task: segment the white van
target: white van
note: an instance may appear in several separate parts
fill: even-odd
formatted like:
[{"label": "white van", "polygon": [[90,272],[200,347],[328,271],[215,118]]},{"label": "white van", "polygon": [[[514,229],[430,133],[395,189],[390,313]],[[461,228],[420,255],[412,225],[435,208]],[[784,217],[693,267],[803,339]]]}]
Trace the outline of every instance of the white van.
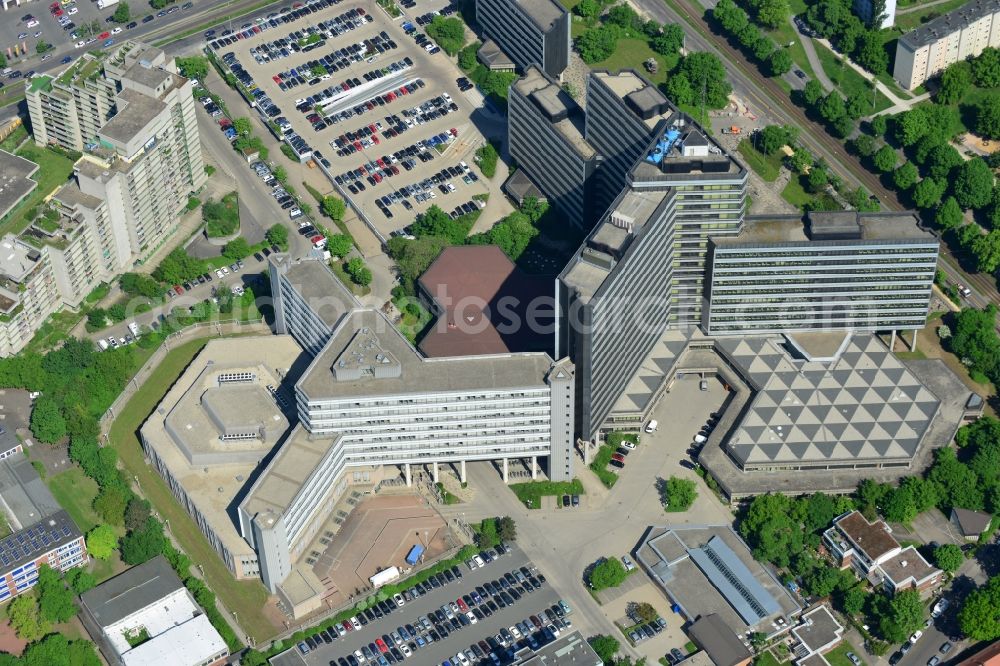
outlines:
[{"label": "white van", "polygon": [[652,433],[656,431],[658,427],[658,421],[654,419],[649,421],[645,427],[645,433]]},{"label": "white van", "polygon": [[706,442],[708,438],[703,435],[698,434],[694,438],[694,443],[698,444],[702,444]]},{"label": "white van", "polygon": [[98,342],[98,345],[102,351],[106,350],[110,347],[109,346],[108,342],[103,339],[98,339],[97,344]]}]

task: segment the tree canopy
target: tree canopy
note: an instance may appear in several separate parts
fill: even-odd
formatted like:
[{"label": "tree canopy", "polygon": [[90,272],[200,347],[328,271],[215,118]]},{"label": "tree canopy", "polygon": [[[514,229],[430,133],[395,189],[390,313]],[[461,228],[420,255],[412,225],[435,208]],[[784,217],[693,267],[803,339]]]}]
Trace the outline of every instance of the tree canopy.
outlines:
[{"label": "tree canopy", "polygon": [[593,567],[589,576],[589,582],[592,588],[596,591],[612,587],[616,587],[622,583],[628,575],[621,561],[613,557],[604,559]]},{"label": "tree canopy", "polygon": [[1000,638],[1000,576],[993,576],[985,585],[969,594],[958,615],[959,624],[964,634],[977,641],[992,641]]}]

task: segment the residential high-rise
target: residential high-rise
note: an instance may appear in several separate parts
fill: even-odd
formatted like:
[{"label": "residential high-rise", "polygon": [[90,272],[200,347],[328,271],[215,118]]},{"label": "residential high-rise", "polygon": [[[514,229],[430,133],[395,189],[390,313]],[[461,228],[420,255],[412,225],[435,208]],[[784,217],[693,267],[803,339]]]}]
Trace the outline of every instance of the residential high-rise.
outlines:
[{"label": "residential high-rise", "polygon": [[191,193],[200,189],[206,179],[190,82],[178,74],[173,60],[168,60],[162,50],[129,40],[116,50],[101,56],[87,55],[56,78],[36,77],[25,85],[35,141],[42,145],[51,143],[84,152],[75,169],[80,192],[106,202],[106,215],[115,240],[110,249],[118,266],[126,267],[152,253],[170,234]]},{"label": "residential high-rise", "polygon": [[487,51],[495,51],[488,42],[493,41],[521,71],[526,71],[529,66],[535,65],[557,80],[569,63],[571,15],[557,0],[476,0],[476,21],[486,39]]},{"label": "residential high-rise", "polygon": [[740,236],[711,239],[707,294],[708,306],[703,312],[703,328],[709,335],[835,330],[919,330],[925,326],[939,251],[938,239],[921,228],[915,215],[824,213],[812,213],[804,220],[798,216],[749,218]]},{"label": "residential high-rise", "polygon": [[526,69],[524,75],[511,86],[508,98],[508,143],[510,155],[531,181],[543,191],[551,204],[572,224],[589,227],[599,213],[591,206],[596,173],[602,159],[584,137],[584,114],[578,104],[550,77],[533,64]]},{"label": "residential high-rise", "polygon": [[987,47],[1000,47],[1000,0],[973,0],[958,8],[940,16],[901,36],[897,42],[893,77],[905,89],[910,90],[919,86],[952,64],[979,55]]}]

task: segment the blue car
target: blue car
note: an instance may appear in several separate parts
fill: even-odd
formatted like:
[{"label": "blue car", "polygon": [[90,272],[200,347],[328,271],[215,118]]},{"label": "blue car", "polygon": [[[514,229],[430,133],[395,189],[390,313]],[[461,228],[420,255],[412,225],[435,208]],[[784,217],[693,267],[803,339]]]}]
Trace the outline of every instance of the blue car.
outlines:
[{"label": "blue car", "polygon": [[114,43],[114,39],[107,39],[103,44],[104,47],[109,47],[113,45]]},{"label": "blue car", "polygon": [[73,57],[71,56],[66,56],[61,60],[61,64],[68,64],[73,61]]}]

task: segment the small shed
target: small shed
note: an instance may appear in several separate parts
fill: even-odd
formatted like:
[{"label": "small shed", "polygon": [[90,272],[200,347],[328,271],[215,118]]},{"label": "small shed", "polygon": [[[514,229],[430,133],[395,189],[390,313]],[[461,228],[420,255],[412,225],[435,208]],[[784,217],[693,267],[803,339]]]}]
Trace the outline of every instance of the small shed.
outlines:
[{"label": "small shed", "polygon": [[959,508],[953,508],[951,513],[950,520],[961,536],[968,541],[977,541],[982,534],[988,529],[992,519],[991,515],[983,512]]}]

